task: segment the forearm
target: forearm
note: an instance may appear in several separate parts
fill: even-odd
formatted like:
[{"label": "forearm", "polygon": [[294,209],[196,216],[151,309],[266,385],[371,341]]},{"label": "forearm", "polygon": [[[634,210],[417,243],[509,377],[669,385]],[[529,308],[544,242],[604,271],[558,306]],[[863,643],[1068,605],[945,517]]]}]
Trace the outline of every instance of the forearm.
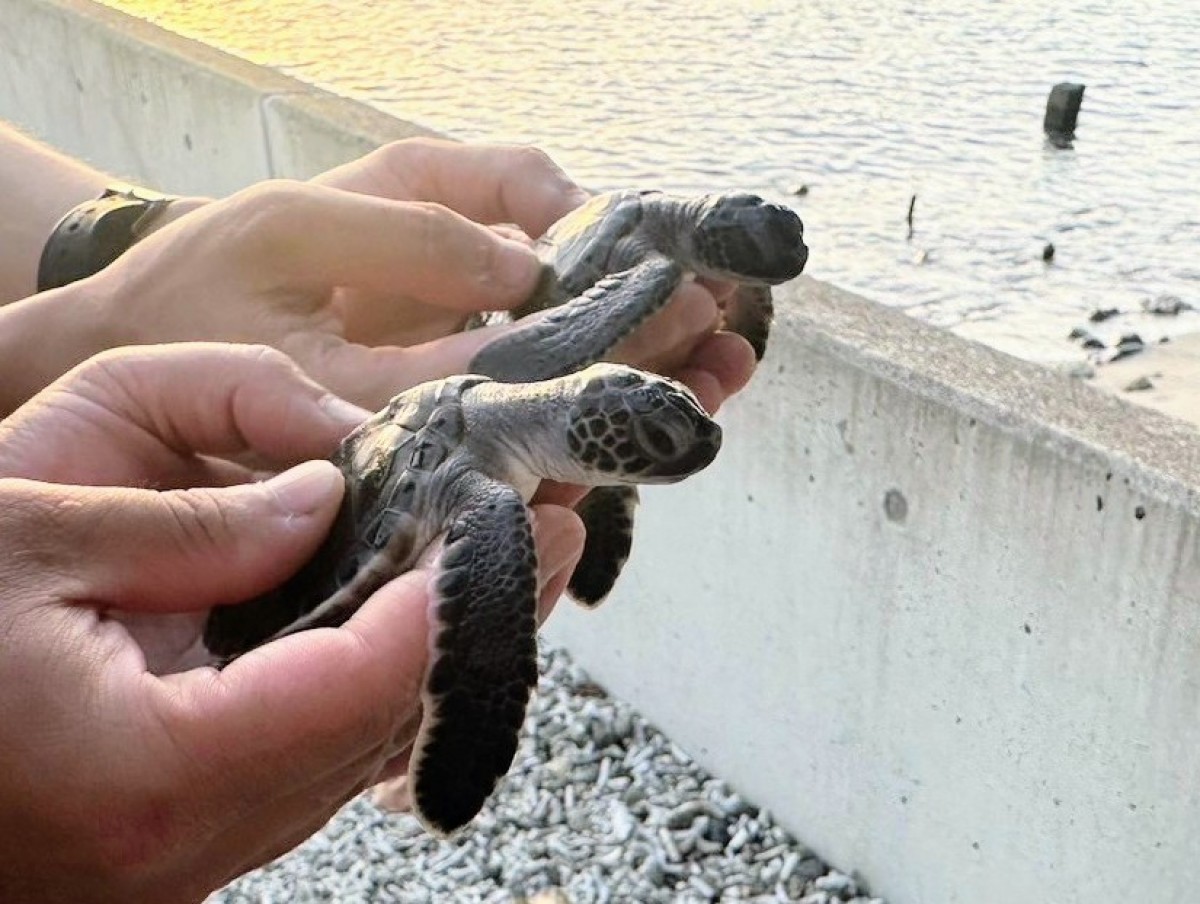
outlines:
[{"label": "forearm", "polygon": [[35,293],[38,261],[43,247],[55,224],[71,208],[98,195],[111,180],[107,175],[24,136],[8,125],[0,122],[0,197],[4,198],[3,208],[10,213],[0,219],[0,305],[5,305]]},{"label": "forearm", "polygon": [[0,419],[8,415],[39,391],[76,365],[105,349],[124,343],[123,337],[112,333],[93,280],[86,280],[60,289],[38,294],[20,301],[0,307]]}]

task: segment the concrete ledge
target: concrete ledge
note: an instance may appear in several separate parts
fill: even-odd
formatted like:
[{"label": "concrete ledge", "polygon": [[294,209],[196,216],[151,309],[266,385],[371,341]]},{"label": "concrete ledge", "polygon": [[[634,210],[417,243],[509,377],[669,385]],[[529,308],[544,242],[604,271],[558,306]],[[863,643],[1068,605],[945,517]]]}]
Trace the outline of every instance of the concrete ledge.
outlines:
[{"label": "concrete ledge", "polygon": [[37,136],[117,176],[171,192],[222,195],[269,177],[305,178],[356,157],[390,140],[435,133],[172,33],[144,21],[87,0],[13,0],[5,5],[0,33],[0,117],[16,123]]},{"label": "concrete ledge", "polygon": [[903,315],[808,279],[781,293],[782,316],[756,384],[724,414],[728,442],[714,468],[684,485],[646,494],[634,556],[613,600],[596,614],[561,609],[548,628],[599,680],[637,706],[701,761],[758,801],[832,862],[858,866],[873,889],[895,902],[1088,902],[1133,899],[1151,889],[1158,900],[1190,901],[1200,877],[1193,844],[1200,835],[1200,740],[1200,559],[1197,555],[1200,440],[1191,428],[1040,368],[917,324]]},{"label": "concrete ledge", "polygon": [[307,179],[347,161],[355,159],[388,142],[415,137],[444,137],[430,129],[396,119],[372,108],[331,94],[317,93],[300,94],[292,93],[265,98],[263,106],[266,138],[273,173],[299,179]]}]

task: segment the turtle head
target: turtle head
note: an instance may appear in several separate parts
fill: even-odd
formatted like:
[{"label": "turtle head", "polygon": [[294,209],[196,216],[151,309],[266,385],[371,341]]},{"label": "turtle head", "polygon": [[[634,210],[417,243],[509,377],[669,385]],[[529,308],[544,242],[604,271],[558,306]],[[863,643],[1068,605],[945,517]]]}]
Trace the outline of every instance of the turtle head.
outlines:
[{"label": "turtle head", "polygon": [[631,368],[612,364],[596,364],[578,374],[585,384],[570,411],[568,441],[571,454],[592,478],[587,483],[672,483],[699,471],[712,462],[721,446],[721,428],[712,420],[689,390],[677,382]]},{"label": "turtle head", "polygon": [[809,251],[803,241],[803,225],[797,214],[787,207],[766,202],[758,195],[737,193],[708,195],[698,200],[691,251],[701,275],[734,278],[739,282],[773,285],[792,279],[802,273]]}]

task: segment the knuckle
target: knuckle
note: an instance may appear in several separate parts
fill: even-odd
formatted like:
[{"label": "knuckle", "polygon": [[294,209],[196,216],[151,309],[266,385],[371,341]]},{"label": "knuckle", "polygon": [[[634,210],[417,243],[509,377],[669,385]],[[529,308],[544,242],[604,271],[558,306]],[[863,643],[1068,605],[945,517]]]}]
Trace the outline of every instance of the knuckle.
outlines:
[{"label": "knuckle", "polygon": [[442,151],[448,146],[455,144],[443,139],[437,139],[427,136],[416,136],[408,138],[390,141],[373,152],[389,164],[402,164],[414,158],[420,158],[428,154]]},{"label": "knuckle", "polygon": [[236,516],[228,504],[222,504],[210,489],[164,492],[158,497],[162,502],[169,525],[169,533],[180,554],[189,557],[206,552],[227,551],[237,546],[238,534]]},{"label": "knuckle", "polygon": [[533,174],[538,175],[548,174],[557,177],[561,175],[562,171],[549,154],[537,146],[527,145],[510,145],[509,151],[513,158],[515,167],[527,170]]},{"label": "knuckle", "polygon": [[458,243],[454,241],[458,236],[457,220],[454,214],[446,207],[437,202],[409,202],[409,220],[412,240],[416,242],[423,258],[432,261],[438,261],[444,259],[449,251]]},{"label": "knuckle", "polygon": [[263,376],[278,376],[290,379],[299,379],[304,378],[301,369],[293,359],[282,351],[272,346],[264,344],[253,344],[241,347],[241,352],[245,357],[251,369],[263,371]]},{"label": "knuckle", "polygon": [[314,193],[312,187],[303,182],[285,179],[272,179],[260,182],[237,193],[231,199],[249,217],[267,218],[288,215],[309,204]]},{"label": "knuckle", "polygon": [[278,245],[286,245],[300,235],[307,220],[315,215],[320,204],[321,193],[317,187],[293,180],[276,179],[264,181],[235,194],[229,200],[233,210],[226,221],[245,250],[260,254],[263,248],[272,248]]}]

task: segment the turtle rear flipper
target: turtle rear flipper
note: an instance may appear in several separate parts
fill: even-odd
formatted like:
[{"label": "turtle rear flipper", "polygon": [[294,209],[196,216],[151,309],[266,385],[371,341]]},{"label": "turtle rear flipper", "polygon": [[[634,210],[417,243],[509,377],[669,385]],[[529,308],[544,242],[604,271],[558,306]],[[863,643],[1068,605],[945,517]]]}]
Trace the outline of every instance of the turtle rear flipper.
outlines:
[{"label": "turtle rear flipper", "polygon": [[469,370],[503,382],[526,382],[565,376],[600,360],[651,315],[664,306],[682,279],[683,271],[678,263],[661,256],[653,256],[634,267],[602,279],[582,294],[544,314],[526,318],[479,350],[471,362]]},{"label": "turtle rear flipper", "polygon": [[436,568],[441,570],[433,582],[430,612],[432,639],[422,698],[423,716],[409,766],[414,811],[428,830],[443,836],[468,823],[479,811],[512,762],[530,693],[537,680],[536,651],[537,574],[535,549],[524,500],[513,488],[477,474],[467,481],[475,485],[448,532]]},{"label": "turtle rear flipper", "polygon": [[761,361],[765,354],[774,315],[774,307],[771,289],[767,286],[753,285],[740,285],[726,305],[723,328],[744,337],[753,348],[757,362]]},{"label": "turtle rear flipper", "polygon": [[639,501],[638,490],[632,486],[603,486],[594,488],[576,505],[575,510],[583,522],[586,532],[584,551],[568,583],[568,593],[579,603],[588,608],[595,608],[604,600],[612,589],[631,551],[635,509]]}]

